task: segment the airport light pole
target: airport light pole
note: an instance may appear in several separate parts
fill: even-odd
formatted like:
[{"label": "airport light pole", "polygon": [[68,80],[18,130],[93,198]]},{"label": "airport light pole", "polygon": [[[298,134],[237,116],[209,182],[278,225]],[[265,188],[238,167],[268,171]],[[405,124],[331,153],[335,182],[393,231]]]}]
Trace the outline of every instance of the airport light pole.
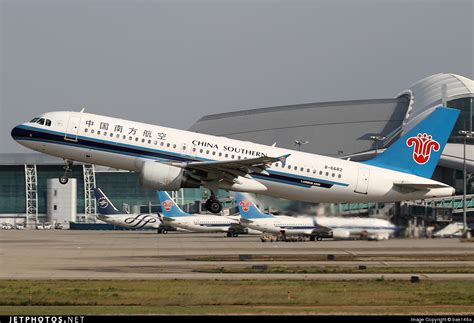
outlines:
[{"label": "airport light pole", "polygon": [[294,142],[297,147],[298,145],[298,150],[301,151],[301,145],[304,145],[309,143],[309,141],[301,140],[295,140]]},{"label": "airport light pole", "polygon": [[466,200],[467,182],[467,178],[466,157],[466,143],[468,139],[469,138],[473,138],[474,136],[474,131],[461,130],[457,133],[463,137],[463,235],[467,235],[467,211]]},{"label": "airport light pole", "polygon": [[[378,142],[381,141],[385,140],[386,138],[385,136],[377,135],[373,135],[369,137],[371,138],[370,139],[374,141],[375,149],[375,156],[379,155],[378,154]],[[378,202],[375,203],[376,212],[377,216],[379,213],[379,206]]]},{"label": "airport light pole", "polygon": [[385,136],[377,135],[374,135],[370,136],[370,139],[374,141],[375,149],[375,156],[379,155],[378,154],[378,142],[381,141],[385,140],[386,138]]}]

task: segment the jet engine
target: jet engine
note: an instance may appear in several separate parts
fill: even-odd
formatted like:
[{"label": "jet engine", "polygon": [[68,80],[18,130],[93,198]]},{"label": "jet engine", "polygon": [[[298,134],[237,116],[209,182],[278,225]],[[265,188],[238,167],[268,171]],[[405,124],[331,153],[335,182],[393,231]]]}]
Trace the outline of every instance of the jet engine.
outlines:
[{"label": "jet engine", "polygon": [[333,238],[338,239],[346,239],[350,237],[350,232],[346,230],[338,229],[334,229],[333,231],[332,229],[333,237]]},{"label": "jet engine", "polygon": [[200,188],[200,181],[194,179],[186,175],[185,170],[179,167],[167,165],[159,162],[144,162],[141,167],[139,178],[140,184],[144,187],[164,191],[176,191],[182,188]]}]

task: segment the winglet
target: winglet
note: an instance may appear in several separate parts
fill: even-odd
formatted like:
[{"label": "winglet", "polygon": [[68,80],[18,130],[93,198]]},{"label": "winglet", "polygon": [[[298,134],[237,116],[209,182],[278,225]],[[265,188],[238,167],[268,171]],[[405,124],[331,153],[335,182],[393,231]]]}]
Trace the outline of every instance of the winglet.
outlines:
[{"label": "winglet", "polygon": [[277,158],[282,164],[284,167],[286,164],[287,158],[292,154],[288,154],[278,157]]}]

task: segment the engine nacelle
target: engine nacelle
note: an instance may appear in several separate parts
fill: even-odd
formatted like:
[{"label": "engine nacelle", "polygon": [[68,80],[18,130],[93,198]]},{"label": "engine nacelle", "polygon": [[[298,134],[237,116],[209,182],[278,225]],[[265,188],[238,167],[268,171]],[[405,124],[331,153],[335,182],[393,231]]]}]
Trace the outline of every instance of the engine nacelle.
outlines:
[{"label": "engine nacelle", "polygon": [[335,229],[331,232],[333,233],[333,238],[338,239],[346,239],[350,237],[350,232],[346,230],[340,229]]},{"label": "engine nacelle", "polygon": [[189,177],[182,168],[163,164],[158,162],[144,162],[141,167],[139,178],[140,183],[143,187],[150,188],[162,191],[176,191],[182,188],[200,188],[200,182]]}]

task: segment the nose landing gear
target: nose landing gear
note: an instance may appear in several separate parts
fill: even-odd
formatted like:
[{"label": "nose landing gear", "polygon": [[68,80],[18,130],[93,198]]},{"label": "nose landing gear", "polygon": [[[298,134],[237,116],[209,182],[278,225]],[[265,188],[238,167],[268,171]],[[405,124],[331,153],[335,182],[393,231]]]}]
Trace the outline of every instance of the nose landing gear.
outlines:
[{"label": "nose landing gear", "polygon": [[59,178],[59,182],[64,185],[67,184],[69,179],[67,174],[72,171],[72,169],[73,161],[66,159],[64,159],[65,166],[62,168],[65,170],[64,175]]}]

